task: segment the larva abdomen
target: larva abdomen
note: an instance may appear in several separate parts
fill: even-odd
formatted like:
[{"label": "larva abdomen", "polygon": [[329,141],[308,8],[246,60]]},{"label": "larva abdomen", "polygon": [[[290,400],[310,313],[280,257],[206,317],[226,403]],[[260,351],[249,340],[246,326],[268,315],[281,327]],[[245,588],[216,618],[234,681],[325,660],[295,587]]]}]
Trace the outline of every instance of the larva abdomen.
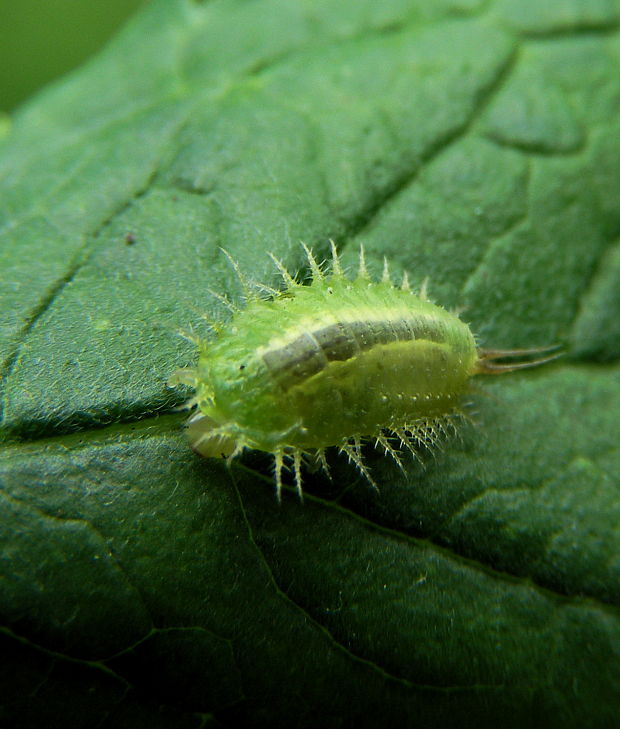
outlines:
[{"label": "larva abdomen", "polygon": [[[475,345],[467,327],[460,322],[443,322],[442,309],[428,314],[437,320],[438,327],[424,320],[422,336],[412,320],[406,332],[390,323],[404,321],[402,302],[398,307],[387,307],[380,311],[380,318],[365,320],[373,325],[364,327],[361,321],[356,321],[359,340],[370,330],[371,334],[347,359],[333,359],[313,375],[294,384],[287,391],[291,412],[305,426],[298,445],[303,448],[322,448],[328,444],[338,444],[356,434],[373,434],[381,430],[412,426],[421,419],[438,417],[452,410],[465,388],[476,359]],[[356,313],[342,311],[337,314],[343,327],[347,328],[347,317]],[[415,296],[410,302],[421,303]],[[379,300],[383,292],[377,290]]]},{"label": "larva abdomen", "polygon": [[[408,291],[394,289],[390,284],[377,284],[369,289],[366,281],[333,280],[330,275],[331,300],[322,303],[322,291],[314,283],[291,299],[280,298],[270,302],[271,316],[264,322],[253,312],[265,302],[252,302],[199,357],[198,378],[214,388],[218,422],[231,431],[242,432],[253,448],[272,451],[286,438],[286,445],[306,449],[336,445],[354,435],[371,433],[395,424],[408,425],[421,418],[446,414],[461,394],[477,360],[475,344],[469,328],[454,316]],[[351,304],[362,293],[365,306]],[[245,324],[253,323],[253,336],[247,336]]]}]

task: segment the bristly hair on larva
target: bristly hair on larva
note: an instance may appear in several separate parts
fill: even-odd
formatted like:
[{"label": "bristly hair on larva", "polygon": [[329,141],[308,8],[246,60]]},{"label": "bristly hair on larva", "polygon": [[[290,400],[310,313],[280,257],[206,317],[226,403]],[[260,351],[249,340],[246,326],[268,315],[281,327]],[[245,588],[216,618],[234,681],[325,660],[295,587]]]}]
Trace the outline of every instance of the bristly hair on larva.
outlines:
[{"label": "bristly hair on larva", "polygon": [[[238,277],[244,292],[245,306],[240,309],[216,294],[232,311],[229,322],[212,324],[214,335],[210,340],[191,336],[198,348],[197,366],[178,370],[169,379],[169,386],[190,385],[195,391],[185,407],[195,409],[186,428],[191,446],[201,456],[234,458],[247,448],[273,453],[277,499],[281,498],[283,468],[292,463],[297,493],[302,497],[302,459],[311,458],[329,474],[325,450],[334,445],[354,463],[372,486],[377,487],[362,457],[361,442],[370,438],[404,470],[401,454],[394,441],[417,458],[420,447],[434,445],[463,413],[460,403],[474,375],[504,373],[540,365],[557,357],[556,347],[503,350],[478,348],[469,326],[453,314],[428,300],[425,282],[417,293],[411,290],[406,273],[399,287],[393,284],[386,259],[380,280],[372,281],[361,246],[357,276],[351,280],[344,273],[335,244],[331,242],[331,266],[320,265],[309,248],[303,245],[313,279],[308,286],[300,283],[275,256],[271,256],[282,277],[285,288],[278,290],[249,282],[234,259],[224,251]],[[538,359],[501,363],[504,358],[542,355]]]}]

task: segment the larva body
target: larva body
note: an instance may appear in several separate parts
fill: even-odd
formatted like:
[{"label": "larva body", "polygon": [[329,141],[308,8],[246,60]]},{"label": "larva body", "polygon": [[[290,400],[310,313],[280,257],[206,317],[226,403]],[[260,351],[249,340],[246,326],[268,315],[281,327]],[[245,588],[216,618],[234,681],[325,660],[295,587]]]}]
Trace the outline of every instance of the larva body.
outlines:
[{"label": "larva body", "polygon": [[[372,482],[361,456],[360,443],[366,437],[374,438],[401,464],[385,433],[391,432],[414,453],[417,442],[433,442],[446,421],[455,414],[472,375],[501,366],[484,363],[469,327],[455,315],[430,302],[423,292],[414,295],[405,279],[398,289],[391,283],[386,263],[382,280],[374,283],[367,273],[362,250],[358,275],[353,281],[344,276],[334,247],[331,272],[325,274],[307,250],[313,277],[311,285],[300,285],[279,265],[288,287],[268,300],[250,295],[245,308],[234,313],[230,321],[218,328],[217,336],[211,341],[198,340],[199,356],[196,369],[178,371],[171,382],[191,384],[196,391],[191,403],[198,411],[189,421],[189,438],[195,450],[205,456],[234,456],[246,447],[269,452],[275,455],[277,491],[280,496],[282,465],[287,456],[293,460],[297,485],[301,494],[300,456],[311,452],[325,465],[324,449],[335,445],[348,455]],[[490,360],[505,353],[491,353]]]}]

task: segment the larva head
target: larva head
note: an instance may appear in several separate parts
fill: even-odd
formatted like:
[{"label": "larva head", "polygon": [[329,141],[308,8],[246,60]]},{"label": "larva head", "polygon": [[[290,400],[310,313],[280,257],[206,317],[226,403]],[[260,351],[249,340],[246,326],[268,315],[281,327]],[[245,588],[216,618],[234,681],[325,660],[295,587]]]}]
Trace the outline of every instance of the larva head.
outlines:
[{"label": "larva head", "polygon": [[227,458],[232,458],[237,449],[238,441],[235,437],[228,436],[220,432],[217,422],[208,416],[198,411],[189,418],[187,425],[187,435],[192,448],[196,452],[203,457],[212,458],[222,457]]}]

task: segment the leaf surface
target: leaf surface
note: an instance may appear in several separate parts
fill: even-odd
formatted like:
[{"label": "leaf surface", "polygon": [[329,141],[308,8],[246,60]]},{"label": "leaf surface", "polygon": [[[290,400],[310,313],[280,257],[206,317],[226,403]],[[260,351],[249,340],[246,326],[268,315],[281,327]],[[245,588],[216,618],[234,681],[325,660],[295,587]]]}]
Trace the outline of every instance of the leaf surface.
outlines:
[{"label": "leaf surface", "polygon": [[[563,2],[449,0],[336,3],[157,0],[146,7],[101,55],[21,108],[0,144],[0,353],[2,370],[0,635],[2,650],[0,719],[5,725],[82,727],[317,726],[611,727],[620,704],[619,324],[620,318],[620,6],[611,0]],[[258,282],[280,285],[268,251],[302,276],[308,274],[300,239],[325,258],[331,236],[351,267],[363,242],[374,276],[386,255],[398,275],[407,269],[417,285],[428,275],[432,298],[446,307],[461,307],[483,346],[511,348],[563,343],[567,354],[554,365],[475,384],[475,423],[402,473],[370,446],[365,453],[381,493],[375,494],[349,464],[331,454],[333,482],[308,472],[303,506],[287,490],[282,507],[274,499],[269,458],[250,453],[232,466],[195,457],[187,447],[176,407],[185,395],[165,387],[171,371],[194,361],[193,345],[177,336],[178,329],[205,334],[201,314],[220,319],[226,308],[211,290],[240,301],[242,293],[222,247]]]}]

